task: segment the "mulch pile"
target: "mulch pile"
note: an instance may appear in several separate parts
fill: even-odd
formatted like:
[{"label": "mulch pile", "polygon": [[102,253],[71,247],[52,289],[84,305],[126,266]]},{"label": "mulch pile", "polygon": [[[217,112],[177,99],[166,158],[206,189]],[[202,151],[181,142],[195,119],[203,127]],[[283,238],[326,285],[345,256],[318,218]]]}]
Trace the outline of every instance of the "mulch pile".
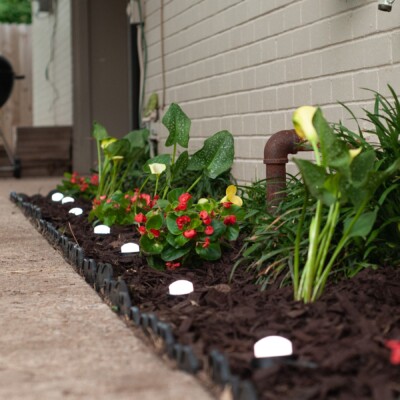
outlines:
[{"label": "mulch pile", "polygon": [[[389,339],[400,339],[400,270],[388,266],[375,270],[363,270],[355,278],[328,285],[325,293],[316,303],[306,305],[292,300],[292,291],[290,287],[272,286],[261,292],[245,269],[238,269],[230,282],[229,277],[238,252],[238,246],[226,252],[222,260],[214,263],[204,263],[201,267],[181,269],[172,272],[154,270],[147,266],[145,259],[139,256],[123,256],[120,252],[120,245],[138,238],[134,227],[111,227],[111,234],[106,236],[94,235],[92,226],[88,223],[86,217],[91,205],[81,202],[73,203],[85,210],[84,215],[78,217],[67,213],[72,204],[61,205],[53,203],[40,196],[34,196],[29,200],[41,208],[43,217],[85,249],[85,255],[98,261],[112,263],[115,274],[125,280],[129,288],[133,304],[140,307],[143,312],[154,312],[160,320],[170,323],[178,342],[191,345],[198,357],[206,364],[207,356],[211,350],[216,349],[225,354],[229,360],[231,372],[252,381],[257,390],[260,400],[276,400],[351,399],[400,400],[400,365],[391,365],[390,360],[390,351],[384,344]],[[295,354],[294,361],[287,363],[278,361],[269,368],[256,368],[253,362],[253,345],[258,339],[269,335],[281,335],[292,340]],[[178,279],[187,279],[193,282],[195,290],[191,295],[175,297],[168,295],[168,285]]]}]

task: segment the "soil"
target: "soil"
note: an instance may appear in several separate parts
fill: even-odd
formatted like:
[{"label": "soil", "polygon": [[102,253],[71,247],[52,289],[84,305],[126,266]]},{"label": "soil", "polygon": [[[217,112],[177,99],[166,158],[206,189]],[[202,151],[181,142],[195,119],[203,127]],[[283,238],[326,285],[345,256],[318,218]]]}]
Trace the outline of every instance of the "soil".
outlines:
[{"label": "soil", "polygon": [[[178,343],[189,344],[206,368],[210,351],[218,350],[227,357],[232,373],[252,382],[260,400],[280,400],[349,399],[400,400],[400,366],[390,363],[390,351],[384,344],[389,339],[400,340],[400,269],[386,266],[376,270],[363,270],[354,278],[330,284],[321,298],[311,305],[293,301],[292,288],[272,285],[262,292],[252,281],[252,277],[244,268],[238,269],[230,281],[229,277],[239,250],[239,245],[227,251],[220,262],[205,262],[201,267],[180,269],[173,271],[157,271],[148,267],[143,256],[121,256],[120,245],[138,238],[134,227],[111,227],[111,235],[93,235],[93,228],[86,220],[90,205],[80,200],[73,205],[84,208],[84,214],[79,217],[69,214],[70,204],[62,205],[51,202],[46,198],[38,195],[29,199],[41,209],[43,218],[52,222],[55,227],[74,240],[84,249],[86,257],[113,264],[115,278],[122,277],[129,287],[132,303],[140,308],[142,312],[154,312],[160,320],[170,323]],[[290,361],[277,359],[269,368],[256,367],[253,358],[253,345],[258,339],[270,335],[281,335],[293,341],[294,356]],[[174,297],[168,295],[168,285],[178,279],[190,279],[196,290],[191,295]]]}]

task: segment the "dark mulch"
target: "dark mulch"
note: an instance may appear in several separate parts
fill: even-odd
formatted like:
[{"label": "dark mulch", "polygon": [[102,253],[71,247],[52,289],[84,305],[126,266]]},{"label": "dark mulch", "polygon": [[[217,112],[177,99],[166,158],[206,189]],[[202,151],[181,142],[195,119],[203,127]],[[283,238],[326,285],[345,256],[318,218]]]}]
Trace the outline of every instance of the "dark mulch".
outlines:
[{"label": "dark mulch", "polygon": [[[351,399],[400,400],[400,366],[390,365],[390,351],[384,346],[386,339],[400,339],[400,270],[387,266],[376,271],[364,270],[354,278],[329,285],[325,293],[319,301],[306,305],[293,301],[291,288],[270,287],[262,293],[252,282],[251,277],[243,270],[238,270],[230,283],[229,276],[239,248],[232,248],[218,263],[204,263],[201,267],[165,272],[156,271],[146,266],[145,259],[139,256],[122,256],[119,252],[121,244],[136,239],[137,235],[133,227],[113,227],[109,236],[94,236],[92,227],[85,219],[90,206],[85,203],[78,204],[85,209],[85,216],[78,217],[67,214],[72,205],[56,205],[39,196],[34,196],[31,200],[42,209],[42,215],[85,249],[85,254],[99,261],[112,263],[117,276],[121,276],[129,285],[133,304],[139,306],[143,312],[155,312],[159,319],[170,323],[179,342],[191,345],[205,364],[209,352],[215,348],[228,356],[232,372],[253,381],[261,400]],[[297,362],[291,365],[278,363],[271,368],[259,369],[252,367],[252,350],[254,342],[267,335],[282,335],[292,340]],[[168,295],[168,285],[173,281],[180,278],[189,279],[194,283],[195,292],[189,296],[176,298]]]}]

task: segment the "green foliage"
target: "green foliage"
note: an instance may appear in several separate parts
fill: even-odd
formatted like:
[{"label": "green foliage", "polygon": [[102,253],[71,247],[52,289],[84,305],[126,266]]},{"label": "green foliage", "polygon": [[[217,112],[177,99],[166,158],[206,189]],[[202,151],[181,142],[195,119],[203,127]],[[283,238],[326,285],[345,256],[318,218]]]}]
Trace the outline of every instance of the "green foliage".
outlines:
[{"label": "green foliage", "polygon": [[30,24],[31,22],[31,0],[0,0],[0,23],[7,23]]},{"label": "green foliage", "polygon": [[175,269],[180,266],[197,264],[201,259],[211,261],[218,260],[222,254],[222,248],[221,243],[236,240],[239,234],[239,227],[238,222],[244,218],[244,210],[232,204],[222,204],[213,199],[203,200],[194,204],[192,196],[178,188],[169,192],[167,201],[157,202],[151,210],[137,219],[138,230],[141,235],[140,244],[142,252],[148,257],[149,265],[159,268]]}]

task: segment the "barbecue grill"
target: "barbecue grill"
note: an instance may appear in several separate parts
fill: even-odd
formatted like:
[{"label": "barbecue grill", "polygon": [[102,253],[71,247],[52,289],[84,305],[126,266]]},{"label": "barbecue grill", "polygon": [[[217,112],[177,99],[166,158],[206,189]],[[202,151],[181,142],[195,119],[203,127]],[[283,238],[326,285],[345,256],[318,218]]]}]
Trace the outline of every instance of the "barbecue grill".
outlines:
[{"label": "barbecue grill", "polygon": [[[20,75],[16,75],[13,70],[11,63],[4,57],[0,55],[0,110],[7,101],[11,95],[14,83],[14,80],[22,79],[25,77]],[[16,177],[20,177],[20,163],[18,159],[14,158],[11,150],[8,145],[7,141],[5,139],[3,131],[0,128],[0,138],[2,139],[3,145],[10,163],[10,166],[4,166],[0,167],[0,171],[13,171],[13,175]]]}]

